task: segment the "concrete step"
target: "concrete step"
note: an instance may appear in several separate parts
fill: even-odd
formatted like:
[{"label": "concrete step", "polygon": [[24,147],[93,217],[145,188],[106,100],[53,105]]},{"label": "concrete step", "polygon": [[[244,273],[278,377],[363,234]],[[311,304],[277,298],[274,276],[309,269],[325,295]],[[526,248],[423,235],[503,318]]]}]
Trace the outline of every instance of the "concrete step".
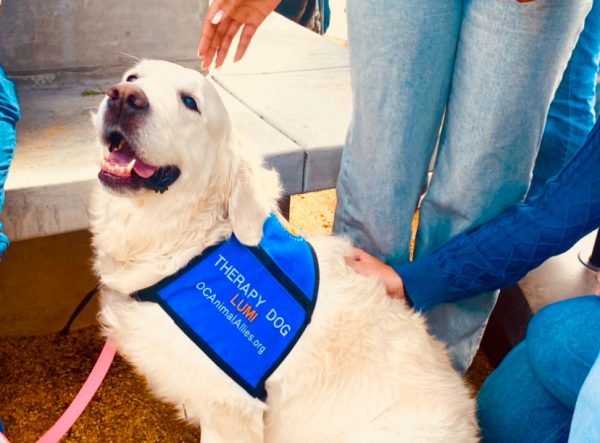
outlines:
[{"label": "concrete step", "polygon": [[277,15],[270,15],[256,34],[245,58],[238,63],[226,62],[220,69],[212,70],[211,75],[215,81],[275,128],[297,143],[305,150],[306,157],[302,192],[311,192],[335,187],[344,143],[352,112],[348,50],[323,37],[298,26],[291,26],[289,21]]}]

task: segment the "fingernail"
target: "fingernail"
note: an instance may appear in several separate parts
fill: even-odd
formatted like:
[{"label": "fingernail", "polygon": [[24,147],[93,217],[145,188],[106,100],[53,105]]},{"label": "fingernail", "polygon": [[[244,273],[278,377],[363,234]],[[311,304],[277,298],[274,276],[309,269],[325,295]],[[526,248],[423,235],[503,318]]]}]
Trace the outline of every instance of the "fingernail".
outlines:
[{"label": "fingernail", "polygon": [[224,11],[223,10],[219,10],[213,17],[210,24],[215,25],[219,24],[223,17],[224,13]]}]

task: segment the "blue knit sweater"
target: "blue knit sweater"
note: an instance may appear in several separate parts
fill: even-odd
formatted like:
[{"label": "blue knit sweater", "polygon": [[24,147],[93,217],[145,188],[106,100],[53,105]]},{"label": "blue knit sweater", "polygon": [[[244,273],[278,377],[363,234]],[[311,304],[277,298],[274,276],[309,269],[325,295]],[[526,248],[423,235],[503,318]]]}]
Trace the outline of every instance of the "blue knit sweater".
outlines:
[{"label": "blue knit sweater", "polygon": [[548,181],[539,197],[517,205],[501,216],[473,231],[456,236],[447,243],[426,256],[394,268],[403,279],[407,296],[417,310],[426,311],[440,303],[452,302],[492,290],[512,285],[548,258],[566,251],[582,237],[600,226],[600,122],[595,124],[585,143],[558,175]]}]

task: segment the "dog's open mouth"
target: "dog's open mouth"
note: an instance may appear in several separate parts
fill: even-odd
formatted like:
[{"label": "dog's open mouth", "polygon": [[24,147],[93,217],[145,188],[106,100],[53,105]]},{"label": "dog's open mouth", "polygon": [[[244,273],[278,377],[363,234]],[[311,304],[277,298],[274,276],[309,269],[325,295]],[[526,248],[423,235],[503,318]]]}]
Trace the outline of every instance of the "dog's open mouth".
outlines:
[{"label": "dog's open mouth", "polygon": [[168,188],[180,176],[180,171],[178,167],[172,165],[159,167],[146,163],[137,156],[134,148],[130,145],[122,134],[117,131],[112,131],[108,137],[109,147],[109,155],[104,158],[101,164],[101,170],[98,176],[101,182],[105,185],[113,189],[119,190],[144,188],[153,190],[160,193],[165,192]]}]

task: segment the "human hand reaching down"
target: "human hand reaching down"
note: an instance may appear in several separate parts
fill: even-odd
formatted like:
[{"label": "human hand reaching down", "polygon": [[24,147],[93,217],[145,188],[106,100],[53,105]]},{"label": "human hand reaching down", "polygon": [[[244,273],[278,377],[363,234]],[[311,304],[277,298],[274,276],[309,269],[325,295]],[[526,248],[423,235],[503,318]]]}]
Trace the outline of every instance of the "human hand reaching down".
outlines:
[{"label": "human hand reaching down", "polygon": [[382,280],[389,296],[403,299],[405,298],[403,282],[401,278],[393,268],[362,250],[358,248],[354,248],[352,257],[345,257],[346,264],[359,274],[369,276],[375,276]]},{"label": "human hand reaching down", "polygon": [[281,0],[215,0],[208,9],[202,28],[201,38],[199,44],[198,56],[202,59],[203,68],[209,68],[216,54],[215,67],[220,67],[225,59],[233,39],[241,28],[242,30],[235,56],[234,61],[240,60],[244,55],[257,29],[269,14],[274,10]]}]

